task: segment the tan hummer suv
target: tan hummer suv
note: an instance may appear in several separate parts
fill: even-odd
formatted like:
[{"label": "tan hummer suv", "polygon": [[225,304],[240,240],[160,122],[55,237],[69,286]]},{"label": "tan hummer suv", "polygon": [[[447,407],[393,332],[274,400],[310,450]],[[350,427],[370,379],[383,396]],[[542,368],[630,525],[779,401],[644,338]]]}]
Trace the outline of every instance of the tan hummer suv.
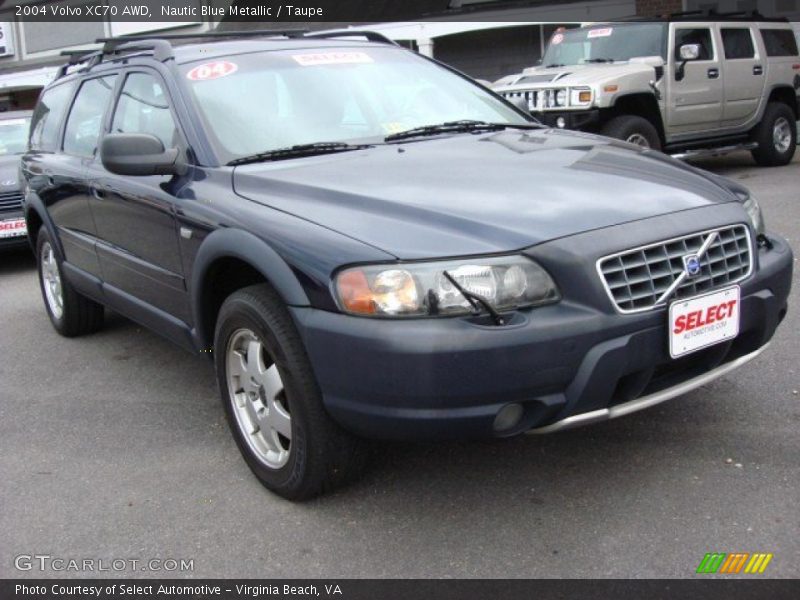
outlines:
[{"label": "tan hummer suv", "polygon": [[513,102],[522,105],[540,120],[554,127],[591,131],[683,157],[701,154],[718,154],[737,149],[750,149],[758,165],[785,165],[792,159],[796,145],[800,79],[800,60],[793,30],[787,21],[730,17],[723,20],[699,21],[695,15],[686,14],[659,21],[629,21],[587,25],[574,29],[558,30],[551,38],[541,65],[497,81],[492,89]]}]

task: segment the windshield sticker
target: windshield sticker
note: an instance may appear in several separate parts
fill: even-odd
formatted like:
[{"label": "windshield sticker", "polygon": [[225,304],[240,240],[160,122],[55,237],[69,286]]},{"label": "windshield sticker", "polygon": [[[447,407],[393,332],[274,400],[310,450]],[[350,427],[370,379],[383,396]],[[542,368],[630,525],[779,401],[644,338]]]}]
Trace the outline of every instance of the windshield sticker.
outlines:
[{"label": "windshield sticker", "polygon": [[612,35],[613,28],[609,28],[593,29],[588,31],[587,38],[607,37]]},{"label": "windshield sticker", "polygon": [[292,57],[296,62],[302,66],[332,65],[335,64],[357,64],[372,63],[373,59],[364,52],[326,52],[320,53],[293,55]]},{"label": "windshield sticker", "polygon": [[232,74],[238,70],[238,66],[234,63],[227,61],[214,61],[197,66],[190,70],[186,75],[187,79],[194,81],[204,81],[216,79]]},{"label": "windshield sticker", "polygon": [[0,126],[14,126],[25,125],[27,124],[27,120],[23,118],[15,118],[17,119],[0,120]]},{"label": "windshield sticker", "polygon": [[561,43],[564,39],[564,35],[560,33],[556,33],[552,38],[551,42],[553,45],[557,45]]}]

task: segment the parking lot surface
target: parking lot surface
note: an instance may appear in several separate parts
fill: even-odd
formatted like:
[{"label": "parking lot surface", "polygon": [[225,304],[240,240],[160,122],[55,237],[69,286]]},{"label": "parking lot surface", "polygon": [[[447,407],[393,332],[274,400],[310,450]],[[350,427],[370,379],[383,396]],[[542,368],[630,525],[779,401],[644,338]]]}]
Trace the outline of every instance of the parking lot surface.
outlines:
[{"label": "parking lot surface", "polygon": [[[164,576],[164,571],[85,572],[19,571],[14,566],[15,556],[40,554],[69,559],[193,559],[193,571],[168,573],[178,577],[691,577],[706,552],[766,552],[775,554],[763,577],[800,577],[800,290],[797,265],[789,315],[768,350],[755,362],[682,398],[613,422],[546,436],[524,436],[501,442],[377,445],[366,477],[348,488],[305,504],[292,504],[267,492],[249,472],[228,432],[209,360],[191,355],[121,317],[109,313],[103,332],[69,341],[56,335],[41,302],[32,256],[25,252],[0,256],[0,577],[84,575]],[[696,163],[748,185],[763,205],[768,227],[786,237],[800,252],[800,157],[783,169],[756,168],[746,153]]]}]

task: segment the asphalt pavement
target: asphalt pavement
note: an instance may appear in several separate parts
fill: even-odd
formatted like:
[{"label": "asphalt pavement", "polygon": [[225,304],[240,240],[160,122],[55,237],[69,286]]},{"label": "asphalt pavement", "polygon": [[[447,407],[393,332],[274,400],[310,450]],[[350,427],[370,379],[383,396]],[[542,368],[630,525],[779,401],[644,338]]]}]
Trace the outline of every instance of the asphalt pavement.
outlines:
[{"label": "asphalt pavement", "polygon": [[[480,443],[376,445],[371,466],[362,480],[344,490],[304,504],[293,504],[268,493],[249,472],[228,432],[209,360],[191,355],[121,317],[109,313],[103,332],[71,341],[57,336],[44,313],[31,256],[25,252],[0,256],[0,577],[96,575],[290,578],[313,577],[691,577],[706,552],[766,552],[775,555],[762,577],[800,577],[800,288],[797,267],[789,314],[768,350],[757,361],[686,396],[616,421],[556,434]],[[800,252],[800,153],[792,165],[773,169],[756,168],[747,153],[696,163],[745,183],[761,201],[769,227],[787,238]],[[127,561],[122,572],[39,571],[35,555],[61,559]],[[130,559],[192,560],[192,571],[141,571]]]}]

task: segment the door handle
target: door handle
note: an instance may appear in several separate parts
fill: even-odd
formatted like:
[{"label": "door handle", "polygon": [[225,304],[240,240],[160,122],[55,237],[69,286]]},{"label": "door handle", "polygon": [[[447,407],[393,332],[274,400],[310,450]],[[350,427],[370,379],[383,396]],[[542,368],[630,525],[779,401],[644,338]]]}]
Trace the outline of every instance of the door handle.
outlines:
[{"label": "door handle", "polygon": [[753,74],[756,75],[762,75],[763,73],[763,67],[760,65],[755,65],[753,68]]},{"label": "door handle", "polygon": [[719,76],[719,69],[715,68],[709,68],[707,74],[709,79],[717,79]]}]

